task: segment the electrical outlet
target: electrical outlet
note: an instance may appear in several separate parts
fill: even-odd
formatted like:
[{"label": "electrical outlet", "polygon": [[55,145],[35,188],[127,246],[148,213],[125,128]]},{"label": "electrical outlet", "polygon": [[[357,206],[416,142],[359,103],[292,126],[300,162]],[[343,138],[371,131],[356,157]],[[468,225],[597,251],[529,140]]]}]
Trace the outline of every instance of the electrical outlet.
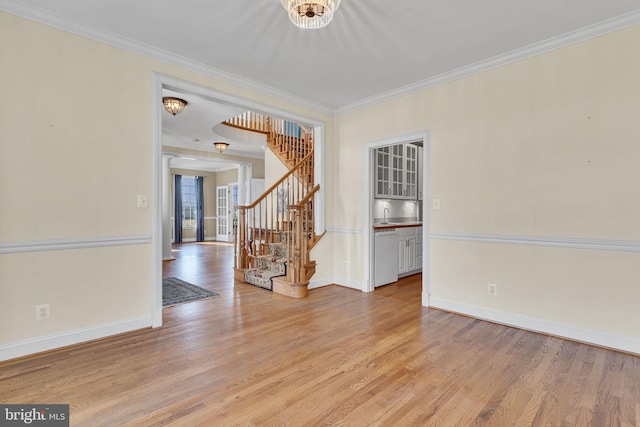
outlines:
[{"label": "electrical outlet", "polygon": [[488,286],[488,295],[495,296],[497,296],[497,284],[491,283],[489,283]]},{"label": "electrical outlet", "polygon": [[348,270],[348,263],[347,261],[343,261],[343,268],[344,270]]},{"label": "electrical outlet", "polygon": [[42,320],[49,319],[50,315],[50,304],[45,304],[41,305],[36,305],[35,308],[36,320]]}]

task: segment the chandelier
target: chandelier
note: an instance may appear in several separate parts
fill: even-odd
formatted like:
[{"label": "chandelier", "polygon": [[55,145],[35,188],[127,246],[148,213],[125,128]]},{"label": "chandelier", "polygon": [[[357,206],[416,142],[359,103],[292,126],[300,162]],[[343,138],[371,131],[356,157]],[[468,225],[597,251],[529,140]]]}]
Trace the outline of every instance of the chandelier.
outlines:
[{"label": "chandelier", "polygon": [[187,101],[179,98],[171,97],[163,97],[163,104],[165,108],[168,112],[174,116],[182,112],[187,104]]},{"label": "chandelier", "polygon": [[229,146],[229,144],[224,142],[218,141],[213,143],[214,147],[221,153]]},{"label": "chandelier", "polygon": [[334,12],[339,6],[341,0],[317,0],[313,1],[305,0],[281,0],[283,7],[287,10],[290,20],[297,26],[304,29],[314,29],[321,28],[329,24],[333,17]]}]

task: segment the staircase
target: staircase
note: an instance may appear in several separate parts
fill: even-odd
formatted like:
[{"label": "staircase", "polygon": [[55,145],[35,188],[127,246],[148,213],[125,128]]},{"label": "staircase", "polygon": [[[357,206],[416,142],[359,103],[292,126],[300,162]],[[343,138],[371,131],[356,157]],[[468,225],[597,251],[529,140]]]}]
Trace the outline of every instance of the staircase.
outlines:
[{"label": "staircase", "polygon": [[319,189],[318,185],[314,185],[314,166],[313,131],[296,124],[251,112],[247,112],[224,122],[229,126],[266,134],[268,148],[277,156],[288,169],[287,173],[268,189],[249,206],[238,206],[238,229],[234,228],[234,263],[235,279],[294,298],[306,297],[308,281],[315,272],[315,261],[310,260],[310,251],[323,235],[316,235],[314,229],[314,199]]},{"label": "staircase", "polygon": [[287,254],[287,245],[283,243],[269,243],[269,253],[266,255],[256,256],[256,267],[251,267],[244,270],[243,274],[244,282],[273,291],[273,278],[286,276]]}]

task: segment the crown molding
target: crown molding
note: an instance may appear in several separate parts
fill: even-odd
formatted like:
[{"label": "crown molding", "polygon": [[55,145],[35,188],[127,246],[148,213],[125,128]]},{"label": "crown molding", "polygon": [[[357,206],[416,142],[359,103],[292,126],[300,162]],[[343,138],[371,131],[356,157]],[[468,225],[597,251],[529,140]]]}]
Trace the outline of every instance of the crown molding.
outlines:
[{"label": "crown molding", "polygon": [[527,46],[432,77],[335,108],[314,102],[217,68],[209,66],[128,38],[31,6],[21,4],[12,0],[0,0],[0,10],[100,42],[171,65],[191,71],[300,106],[327,115],[336,116],[368,107],[386,101],[394,99],[521,60],[635,25],[640,24],[640,9],[633,12],[616,17]]},{"label": "crown molding", "polygon": [[623,29],[640,23],[640,8],[638,10],[545,40],[481,61],[408,85],[378,94],[340,107],[335,110],[335,116],[351,112],[417,92],[462,78],[466,77],[560,48]]},{"label": "crown molding", "polygon": [[333,116],[335,113],[335,109],[308,100],[289,93],[228,72],[131,39],[58,15],[37,7],[21,4],[12,0],[0,0],[0,10],[14,15],[103,43],[171,65],[204,75],[209,77],[272,97],[321,113]]}]

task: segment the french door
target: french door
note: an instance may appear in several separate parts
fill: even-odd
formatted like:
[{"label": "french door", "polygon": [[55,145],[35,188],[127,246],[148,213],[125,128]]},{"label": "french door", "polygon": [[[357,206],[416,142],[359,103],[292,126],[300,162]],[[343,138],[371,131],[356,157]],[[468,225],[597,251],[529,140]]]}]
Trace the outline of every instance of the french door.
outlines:
[{"label": "french door", "polygon": [[232,237],[229,228],[229,218],[228,195],[228,186],[216,186],[217,202],[217,235],[216,240],[230,242]]}]

